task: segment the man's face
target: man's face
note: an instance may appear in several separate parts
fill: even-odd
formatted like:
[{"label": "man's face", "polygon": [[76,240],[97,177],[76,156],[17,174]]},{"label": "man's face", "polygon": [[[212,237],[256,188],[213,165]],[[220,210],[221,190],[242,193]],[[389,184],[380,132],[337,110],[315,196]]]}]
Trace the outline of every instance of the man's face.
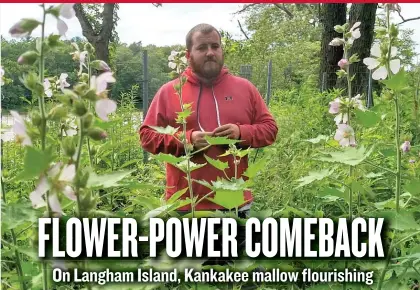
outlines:
[{"label": "man's face", "polygon": [[198,75],[204,78],[209,79],[214,78],[218,76],[223,66],[224,62],[224,58],[222,49],[220,43],[220,39],[218,34],[215,30],[207,34],[199,32],[194,33],[192,39],[192,45],[191,50],[187,52],[187,58],[189,59],[190,65],[193,71]]}]

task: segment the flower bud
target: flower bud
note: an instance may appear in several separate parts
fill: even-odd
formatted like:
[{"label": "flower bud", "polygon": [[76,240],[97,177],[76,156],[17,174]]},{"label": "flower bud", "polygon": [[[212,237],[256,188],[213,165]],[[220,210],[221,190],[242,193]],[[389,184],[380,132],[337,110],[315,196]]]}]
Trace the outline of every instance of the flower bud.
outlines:
[{"label": "flower bud", "polygon": [[97,127],[92,127],[94,128],[89,128],[87,132],[88,136],[94,140],[99,141],[104,139],[107,138],[107,133],[103,130],[102,129]]},{"label": "flower bud", "polygon": [[37,111],[33,111],[32,114],[32,123],[37,127],[41,125],[42,121],[42,119],[40,115]]},{"label": "flower bud", "polygon": [[87,113],[87,109],[83,101],[81,100],[75,100],[73,104],[75,114],[80,117],[81,117]]},{"label": "flower bud", "polygon": [[340,77],[340,79],[346,76],[347,74],[347,72],[345,70],[341,69],[336,72],[336,73],[339,79]]},{"label": "flower bud", "polygon": [[85,115],[82,119],[82,123],[84,128],[88,128],[92,125],[93,121],[93,117],[94,117],[92,113],[89,113]]},{"label": "flower bud", "polygon": [[86,91],[87,90],[89,89],[88,85],[84,83],[80,83],[76,85],[73,88],[74,92],[78,95],[83,95]]},{"label": "flower bud", "polygon": [[48,46],[52,48],[57,47],[60,45],[59,39],[60,37],[60,35],[51,34],[47,39],[47,42]]},{"label": "flower bud", "polygon": [[344,69],[348,67],[349,63],[350,62],[346,59],[342,59],[338,62],[338,66],[342,69]]},{"label": "flower bud", "polygon": [[349,59],[349,63],[351,64],[357,62],[361,61],[360,60],[359,57],[357,53],[353,54]]},{"label": "flower bud", "polygon": [[88,41],[84,46],[84,50],[87,51],[90,55],[94,55],[95,53],[95,49]]},{"label": "flower bud", "polygon": [[95,146],[92,146],[90,149],[90,155],[93,156],[97,153],[97,150]]},{"label": "flower bud", "polygon": [[31,34],[34,29],[38,27],[41,23],[38,21],[34,19],[21,19],[21,20],[10,28],[9,33],[10,33],[12,37],[24,37]]},{"label": "flower bud", "polygon": [[393,37],[397,37],[399,32],[397,26],[394,24],[393,23],[390,27],[390,36]]},{"label": "flower bud", "polygon": [[111,70],[107,63],[101,60],[96,60],[91,62],[91,67],[98,70],[103,71],[111,71]]},{"label": "flower bud", "polygon": [[38,53],[34,51],[28,51],[24,53],[18,58],[18,64],[24,65],[24,64],[28,65],[32,65],[33,64],[37,61],[38,57]]},{"label": "flower bud", "polygon": [[170,79],[174,79],[178,77],[178,73],[174,72],[176,71],[171,71],[169,74]]},{"label": "flower bud", "polygon": [[67,156],[71,158],[72,157],[73,157],[76,151],[76,146],[73,138],[71,137],[67,137],[63,139],[62,143],[62,147],[66,155]]},{"label": "flower bud", "polygon": [[344,33],[344,27],[339,25],[335,25],[337,26],[334,26],[334,30],[338,33]]},{"label": "flower bud", "polygon": [[48,115],[48,119],[57,121],[66,117],[67,115],[67,108],[62,105],[60,105],[51,109]]},{"label": "flower bud", "polygon": [[74,180],[75,184],[76,187],[81,188],[85,188],[87,184],[89,177],[89,172],[87,171],[79,171],[76,175],[76,176]]},{"label": "flower bud", "polygon": [[97,96],[96,91],[95,89],[92,89],[88,90],[83,96],[82,94],[82,98],[87,99],[91,101],[97,101],[98,99],[98,94]]}]

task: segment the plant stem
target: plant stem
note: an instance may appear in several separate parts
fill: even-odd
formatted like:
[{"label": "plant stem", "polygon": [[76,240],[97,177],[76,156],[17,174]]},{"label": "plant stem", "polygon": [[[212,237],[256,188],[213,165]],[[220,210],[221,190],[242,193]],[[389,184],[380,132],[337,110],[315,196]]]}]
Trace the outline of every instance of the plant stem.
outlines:
[{"label": "plant stem", "polygon": [[396,182],[396,193],[395,197],[396,203],[396,210],[397,214],[399,212],[400,204],[399,199],[400,201],[401,185],[401,152],[399,146],[400,148],[400,137],[399,133],[400,129],[400,119],[399,108],[398,97],[396,97],[395,99],[394,97],[395,107],[396,120],[395,139],[397,155],[397,161]]},{"label": "plant stem", "polygon": [[[193,190],[192,185],[190,161],[191,153],[189,147],[187,143],[186,135],[187,133],[186,125],[186,120],[183,120],[182,124],[183,126],[183,144],[187,159],[187,172],[186,172],[188,184],[189,191],[190,195],[191,205],[192,218],[194,218],[195,214],[195,206]],[[184,106],[182,96],[182,78],[183,77],[179,76],[179,92],[178,90],[181,109],[182,112],[184,112]]]},{"label": "plant stem", "polygon": [[[45,63],[44,58],[44,49],[45,27],[46,16],[45,3],[41,4],[43,12],[43,19],[41,25],[41,45],[40,50],[39,73],[39,80],[41,84],[44,82],[44,67]],[[41,113],[41,125],[40,129],[41,141],[41,145],[42,151],[45,151],[46,143],[46,127],[47,123],[45,111],[44,95],[43,93],[38,96],[40,113]],[[43,289],[48,290],[48,275],[47,262],[42,262],[43,266]],[[51,216],[51,211],[49,203],[49,191],[46,192],[47,208],[48,216]]]},{"label": "plant stem", "polygon": [[[394,96],[395,109],[396,119],[395,138],[395,142],[397,157],[396,185],[395,202],[396,200],[396,214],[398,214],[400,206],[399,203],[401,188],[401,162],[400,139],[400,120],[399,107],[398,96]],[[388,73],[388,76],[391,80],[392,74],[390,67],[390,62],[392,46],[392,39],[390,31],[390,12],[389,7],[390,6],[386,5],[386,11],[387,25],[389,40],[387,60],[386,64],[386,68]],[[382,286],[387,269],[390,262],[391,256],[395,246],[395,237],[391,240],[391,244],[386,258],[385,265],[383,269],[379,280],[377,289],[380,290]]]},{"label": "plant stem", "polygon": [[[16,268],[19,279],[20,285],[21,285],[21,289],[25,290],[26,288],[25,284],[23,280],[23,272],[21,264],[20,256],[18,250],[16,249],[17,245],[17,242],[16,235],[13,229],[11,229],[10,232],[11,232],[12,240],[13,244],[15,248],[15,256],[16,262],[15,260],[16,266]],[[5,205],[6,205],[7,201],[6,200],[6,193],[4,188],[4,184],[3,177],[1,177],[0,182],[1,180],[1,184],[2,198]]]}]

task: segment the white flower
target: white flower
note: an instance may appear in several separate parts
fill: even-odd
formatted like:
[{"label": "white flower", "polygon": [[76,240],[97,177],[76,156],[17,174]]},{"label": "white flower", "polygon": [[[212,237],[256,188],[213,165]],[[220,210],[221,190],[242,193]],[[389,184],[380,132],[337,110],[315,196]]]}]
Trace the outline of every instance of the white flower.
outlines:
[{"label": "white flower", "polygon": [[176,51],[171,51],[171,53],[169,57],[168,58],[169,61],[174,61],[176,56],[178,55],[178,52]]},{"label": "white flower", "polygon": [[11,110],[10,112],[14,119],[14,123],[12,129],[13,133],[17,136],[18,142],[25,146],[32,146],[32,142],[29,136],[26,131],[26,126],[23,118],[15,111]]},{"label": "white flower", "polygon": [[48,177],[54,182],[54,186],[50,185],[46,176],[42,176],[38,185],[34,191],[30,193],[30,199],[34,208],[39,208],[46,205],[43,197],[48,190],[52,189],[49,195],[48,202],[52,211],[59,214],[63,214],[58,198],[57,194],[57,190],[62,192],[65,196],[71,200],[75,201],[77,199],[73,188],[69,185],[75,177],[76,173],[76,169],[74,164],[64,165],[60,162],[54,165],[48,172]]},{"label": "white flower", "polygon": [[75,3],[62,3],[60,9],[60,16],[61,16],[67,19],[70,19],[76,16],[75,11],[73,8],[73,7]]},{"label": "white flower", "polygon": [[339,144],[344,147],[352,146],[356,145],[353,128],[346,124],[339,124],[334,138],[337,141],[339,141]]},{"label": "white flower", "polygon": [[66,78],[67,80],[68,74],[66,73],[61,73],[59,80],[58,79],[57,84],[61,87],[59,88],[63,91],[65,87],[69,87],[70,85],[71,84],[67,83],[67,82]]},{"label": "white flower", "polygon": [[337,125],[340,125],[338,124],[342,123],[346,124],[348,121],[348,113],[346,112],[342,113],[339,113],[334,119]]},{"label": "white flower", "polygon": [[95,110],[97,114],[102,120],[106,121],[110,120],[108,118],[108,114],[115,112],[117,108],[117,105],[115,101],[111,100],[106,98],[107,99],[102,99],[97,101],[95,105]]},{"label": "white flower", "polygon": [[350,30],[351,36],[348,40],[349,44],[353,44],[354,40],[360,38],[361,35],[359,27],[361,24],[361,22],[356,22],[352,27]]},{"label": "white flower", "polygon": [[334,46],[340,46],[344,44],[345,43],[344,39],[338,38],[334,38],[329,44],[329,45]]},{"label": "white flower", "polygon": [[109,83],[113,83],[116,81],[114,77],[112,72],[106,71],[108,72],[105,72],[96,77],[97,76],[92,76],[91,79],[91,88],[95,88],[96,90],[96,94],[99,95],[106,91],[108,82]]},{"label": "white flower", "polygon": [[177,66],[175,62],[169,62],[168,65],[171,69],[176,69]]},{"label": "white flower", "polygon": [[366,107],[363,104],[361,99],[361,95],[359,94],[357,95],[353,98],[353,103],[354,103],[353,107],[356,108],[357,108],[362,111],[366,111]]},{"label": "white flower", "polygon": [[0,86],[3,86],[4,84],[4,78],[3,80],[5,72],[3,68],[3,67],[0,66]]},{"label": "white flower", "polygon": [[[369,70],[377,69],[372,73],[372,78],[376,80],[384,79],[388,76],[389,72],[387,70],[385,66],[380,66],[381,62],[380,63],[381,54],[380,45],[376,42],[371,49],[371,54],[373,57],[364,58],[363,62]],[[390,61],[390,66],[391,72],[395,74],[399,72],[400,66],[400,59],[397,58]],[[395,57],[397,53],[397,47],[391,47],[391,58]]]},{"label": "white flower", "polygon": [[50,81],[46,78],[45,77],[43,85],[44,87],[44,92],[47,97],[51,98],[53,94],[52,92],[51,85]]},{"label": "white flower", "polygon": [[75,12],[73,8],[74,4],[75,3],[63,3],[65,4],[60,4],[59,17],[57,17],[57,29],[59,33],[61,36],[66,34],[68,27],[66,23],[60,18],[60,16],[64,18],[69,19],[73,18],[75,16]]}]

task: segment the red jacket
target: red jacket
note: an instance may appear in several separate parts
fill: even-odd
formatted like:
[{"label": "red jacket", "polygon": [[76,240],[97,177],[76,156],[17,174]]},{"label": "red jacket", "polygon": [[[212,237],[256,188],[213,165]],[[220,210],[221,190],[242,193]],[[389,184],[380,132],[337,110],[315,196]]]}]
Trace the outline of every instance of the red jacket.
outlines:
[{"label": "red jacket", "polygon": [[[240,131],[241,146],[246,148],[251,147],[256,148],[270,145],[275,141],[278,129],[276,123],[255,86],[247,80],[230,74],[227,69],[223,68],[219,76],[213,83],[214,95],[218,104],[220,125],[231,123],[239,125]],[[164,153],[180,156],[184,154],[184,145],[171,136],[158,133],[148,126],[156,126],[165,127],[169,125],[176,128],[182,126],[176,123],[177,112],[181,112],[179,98],[173,86],[180,81],[176,79],[162,86],[156,94],[152,102],[146,117],[139,131],[141,143],[143,149],[153,154]],[[201,88],[201,94],[199,106],[199,117],[201,126],[205,132],[210,132],[218,127],[217,120],[216,107],[211,87],[202,85],[191,69],[187,68],[184,75],[189,79],[182,89],[183,103],[192,103],[192,113],[187,120],[187,139],[191,144],[191,133],[196,130],[201,131],[197,118],[197,103]],[[166,164],[166,195],[167,199],[177,191],[189,187],[183,172],[170,164]],[[207,162],[204,155],[229,163],[229,167],[225,171],[229,178],[234,176],[233,156],[217,157],[225,152],[225,149],[219,146],[212,146],[205,151],[197,153],[190,160],[198,164]],[[225,178],[223,172],[208,164],[202,168],[192,171],[192,178],[198,180],[215,181],[218,177]],[[220,206],[205,199],[196,206],[196,210],[207,210],[224,209]],[[193,182],[193,193],[202,197],[211,191],[206,187]],[[238,166],[238,179],[248,167],[248,159],[245,155]],[[250,191],[244,191],[244,197],[245,201],[244,205],[253,199]],[[189,205],[178,210],[190,210]],[[188,190],[182,198],[190,196]]]}]

